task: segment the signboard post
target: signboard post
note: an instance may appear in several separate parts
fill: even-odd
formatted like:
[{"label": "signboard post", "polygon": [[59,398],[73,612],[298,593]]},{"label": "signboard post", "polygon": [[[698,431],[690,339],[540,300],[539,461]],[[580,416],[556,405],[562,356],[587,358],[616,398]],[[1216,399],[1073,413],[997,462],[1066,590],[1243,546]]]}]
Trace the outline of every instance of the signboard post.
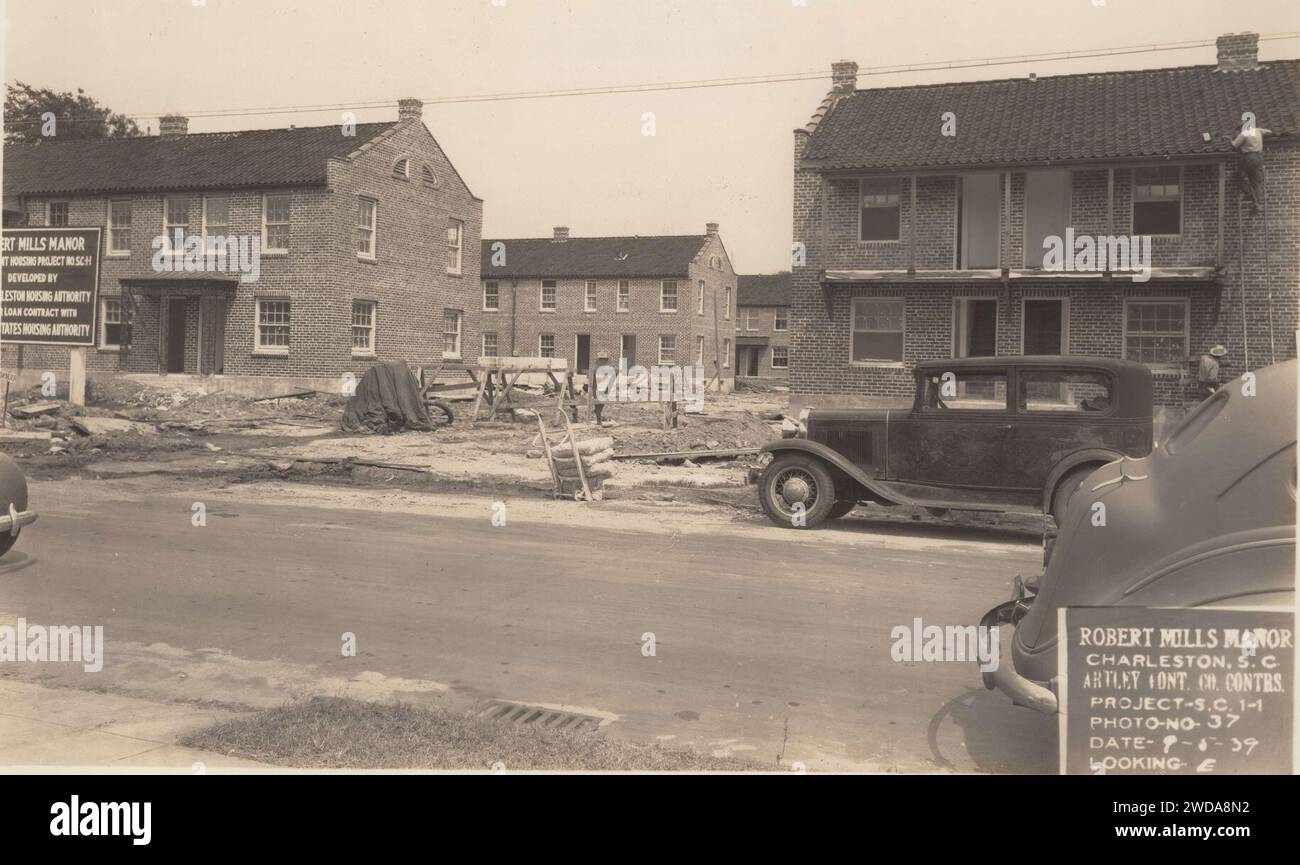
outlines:
[{"label": "signboard post", "polygon": [[42,227],[38,228],[6,228],[1,235],[3,284],[0,300],[0,343],[55,345],[70,347],[69,399],[76,404],[84,404],[85,384],[85,346],[94,345],[97,323],[101,228]]},{"label": "signboard post", "polygon": [[1291,611],[1203,608],[1096,607],[1060,609],[1060,726],[1061,772],[1071,774],[1292,774],[1294,760],[1295,614]]}]

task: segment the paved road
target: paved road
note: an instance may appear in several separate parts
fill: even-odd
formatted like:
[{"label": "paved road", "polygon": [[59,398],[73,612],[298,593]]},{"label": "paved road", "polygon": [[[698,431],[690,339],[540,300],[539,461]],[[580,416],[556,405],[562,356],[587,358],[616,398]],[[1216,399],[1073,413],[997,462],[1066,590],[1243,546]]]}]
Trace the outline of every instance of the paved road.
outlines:
[{"label": "paved road", "polygon": [[[1041,554],[1026,535],[853,519],[818,533],[795,533],[693,505],[578,504],[512,500],[506,527],[491,525],[491,499],[333,490],[327,503],[310,487],[236,487],[205,492],[77,481],[34,484],[33,499],[42,514],[0,570],[0,620],[24,615],[30,623],[104,624],[110,656],[102,674],[88,674],[66,665],[20,665],[20,673],[76,687],[105,687],[125,694],[263,704],[318,690],[471,704],[492,697],[585,708],[617,718],[606,734],[743,756],[773,766],[901,771],[1054,771],[1055,723],[983,690],[973,666],[957,663],[901,663],[891,659],[891,629],[920,618],[927,624],[968,624],[1007,594],[1010,575],[1032,571]],[[341,658],[342,633],[356,634],[359,656]],[[192,502],[206,506],[207,526],[191,525]],[[653,657],[642,652],[646,633],[656,638]]]}]

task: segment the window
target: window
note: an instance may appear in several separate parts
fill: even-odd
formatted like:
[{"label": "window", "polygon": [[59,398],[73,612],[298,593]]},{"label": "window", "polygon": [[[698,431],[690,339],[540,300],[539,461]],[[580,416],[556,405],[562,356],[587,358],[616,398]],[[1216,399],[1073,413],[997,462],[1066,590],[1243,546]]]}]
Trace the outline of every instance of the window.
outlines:
[{"label": "window", "polygon": [[894,241],[900,238],[900,189],[898,180],[872,180],[862,179],[859,184],[860,194],[860,241]]},{"label": "window", "polygon": [[722,366],[725,368],[730,368],[731,362],[731,339],[725,337],[723,341],[722,362]]},{"label": "window", "polygon": [[[954,299],[953,338],[953,357],[971,357],[992,356],[997,354],[997,321],[998,301],[994,298],[971,298],[959,297]],[[1031,321],[1031,345],[1037,341],[1033,337]]]},{"label": "window", "polygon": [[676,346],[676,339],[675,335],[662,335],[659,337],[658,360],[659,365],[672,365],[674,362]]},{"label": "window", "polygon": [[618,280],[616,310],[620,312],[627,312],[630,307],[630,284],[629,280]]},{"label": "window", "polygon": [[553,358],[555,355],[555,338],[553,334],[541,334],[539,337],[539,356],[545,358]]},{"label": "window", "polygon": [[904,300],[898,299],[855,298],[853,302],[853,312],[851,324],[851,362],[901,362],[903,358],[904,324]]},{"label": "window", "polygon": [[286,300],[258,300],[257,305],[257,320],[256,349],[261,352],[276,353],[287,353],[290,345],[290,302]]},{"label": "window", "polygon": [[597,306],[596,281],[587,280],[585,284],[584,310],[588,312],[596,312]]},{"label": "window", "polygon": [[447,246],[448,250],[447,273],[457,275],[462,274],[463,242],[464,222],[452,219],[448,221],[447,232]]},{"label": "window", "polygon": [[1044,371],[1022,369],[1018,375],[1018,407],[1022,411],[1108,412],[1111,405],[1111,377],[1105,374],[1090,372]]},{"label": "window", "polygon": [[377,200],[363,197],[359,199],[358,222],[358,256],[363,258],[372,259],[376,257],[377,205]]},{"label": "window", "polygon": [[728,286],[724,290],[724,315],[727,320],[731,320],[731,310],[732,288]]},{"label": "window", "polygon": [[628,368],[636,364],[636,338],[634,334],[622,334],[620,341],[620,359]]},{"label": "window", "polygon": [[69,226],[69,204],[65,201],[51,201],[47,203],[46,226]]},{"label": "window", "polygon": [[460,310],[444,309],[444,341],[443,358],[461,358],[462,325],[462,314]]},{"label": "window", "polygon": [[554,280],[542,280],[541,285],[539,305],[540,310],[545,311],[553,311],[557,309],[557,282]]},{"label": "window", "polygon": [[753,313],[752,309],[747,308],[745,311],[745,329],[749,331],[758,329],[753,326],[752,317]]},{"label": "window", "polygon": [[955,378],[944,378],[945,373],[935,372],[926,375],[923,382],[923,408],[927,410],[948,411],[952,410],[1007,411],[1007,374],[1003,372],[958,373]]},{"label": "window", "polygon": [[661,301],[660,312],[675,312],[678,307],[677,282],[673,280],[664,280],[661,284]]},{"label": "window", "polygon": [[169,196],[164,199],[164,221],[163,230],[164,240],[162,249],[178,253],[183,252],[184,237],[188,234],[188,221],[189,199],[184,196]]},{"label": "window", "polygon": [[1132,217],[1133,235],[1179,235],[1181,231],[1181,168],[1177,166],[1164,166],[1160,167],[1134,169],[1133,213]]},{"label": "window", "polygon": [[376,305],[373,301],[354,300],[352,307],[352,355],[374,355],[375,310]]},{"label": "window", "polygon": [[115,200],[108,203],[108,255],[129,255],[131,246],[132,201],[128,200]]},{"label": "window", "polygon": [[[229,232],[229,196],[207,196],[203,198],[202,215],[202,228],[205,241],[205,249],[214,250],[214,238],[227,236]],[[225,249],[224,242],[221,248]]]},{"label": "window", "polygon": [[704,364],[705,340],[704,336],[697,336],[696,355],[696,365],[702,367]]},{"label": "window", "polygon": [[498,344],[496,332],[484,332],[482,335],[482,348],[481,355],[489,357],[493,357],[498,355]]},{"label": "window", "polygon": [[771,367],[774,369],[788,369],[788,347],[782,346],[772,346]]},{"label": "window", "polygon": [[121,301],[120,297],[106,297],[101,300],[101,330],[100,347],[106,349],[117,349],[121,347],[122,334]]},{"label": "window", "polygon": [[1188,357],[1188,317],[1186,300],[1165,300],[1161,301],[1131,300],[1125,304],[1124,338],[1124,357],[1129,360],[1153,365],[1183,365]]},{"label": "window", "polygon": [[263,204],[263,252],[287,252],[289,247],[290,225],[290,196],[286,194],[264,195]]},{"label": "window", "polygon": [[788,331],[788,310],[777,308],[774,313],[774,321],[773,330],[779,332]]},{"label": "window", "polygon": [[436,188],[438,185],[437,177],[431,167],[427,164],[422,166],[421,175],[424,185],[431,188]]},{"label": "window", "polygon": [[484,283],[483,296],[483,311],[498,311],[500,294],[499,291],[499,283],[496,281],[488,281]]},{"label": "window", "polygon": [[410,180],[410,164],[409,159],[402,157],[395,161],[393,168],[393,175],[398,178],[406,180]]},{"label": "window", "polygon": [[698,291],[697,314],[702,316],[704,313],[705,295],[705,282],[702,280],[698,280]]}]

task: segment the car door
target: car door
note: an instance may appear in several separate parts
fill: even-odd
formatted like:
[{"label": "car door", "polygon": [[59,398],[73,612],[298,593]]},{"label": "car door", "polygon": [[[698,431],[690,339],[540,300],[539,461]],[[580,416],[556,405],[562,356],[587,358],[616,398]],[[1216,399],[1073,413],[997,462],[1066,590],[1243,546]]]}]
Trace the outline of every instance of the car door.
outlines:
[{"label": "car door", "polygon": [[1116,380],[1113,373],[1100,369],[1059,367],[1045,368],[1021,367],[1016,374],[1016,413],[1014,443],[1015,459],[1010,463],[1008,476],[1018,489],[1041,491],[1054,467],[1063,459],[1076,452],[1092,448],[1116,448],[1125,423],[1114,417]]},{"label": "car door", "polygon": [[935,498],[942,498],[943,490],[995,490],[1007,487],[1005,476],[1013,440],[1007,369],[980,369],[975,370],[923,373],[918,381],[919,399],[911,412],[890,416],[889,443],[889,480],[936,488]]}]

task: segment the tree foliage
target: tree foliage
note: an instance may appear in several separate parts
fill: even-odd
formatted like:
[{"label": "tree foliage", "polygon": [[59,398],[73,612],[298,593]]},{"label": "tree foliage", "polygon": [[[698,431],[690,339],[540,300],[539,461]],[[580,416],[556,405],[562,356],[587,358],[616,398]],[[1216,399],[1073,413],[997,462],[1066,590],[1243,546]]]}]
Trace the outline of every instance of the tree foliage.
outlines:
[{"label": "tree foliage", "polygon": [[[102,105],[79,88],[76,93],[38,88],[21,81],[6,85],[4,116],[5,140],[9,142],[29,142],[49,139],[58,140],[138,136],[142,133],[133,120]],[[47,114],[53,116],[52,124]]]}]

